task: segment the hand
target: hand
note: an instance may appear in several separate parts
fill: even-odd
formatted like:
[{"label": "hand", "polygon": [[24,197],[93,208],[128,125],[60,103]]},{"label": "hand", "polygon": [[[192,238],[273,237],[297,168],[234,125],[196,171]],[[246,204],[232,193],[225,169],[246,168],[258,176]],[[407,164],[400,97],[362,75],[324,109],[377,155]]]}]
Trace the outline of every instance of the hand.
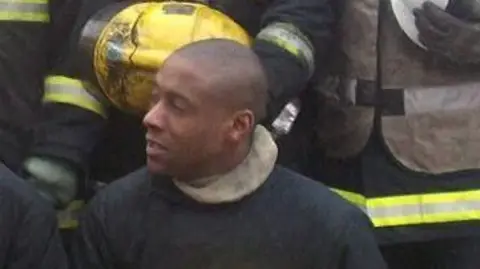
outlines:
[{"label": "hand", "polygon": [[76,173],[71,169],[57,161],[51,159],[36,157],[31,157],[25,161],[24,165],[25,169],[29,176],[27,180],[38,192],[43,197],[50,202],[56,208],[64,208],[74,199],[77,193],[77,181],[78,181]]},{"label": "hand", "polygon": [[415,22],[419,32],[419,40],[431,51],[437,54],[445,57],[454,62],[461,64],[480,64],[480,24],[466,22],[451,15],[429,1],[423,4],[422,9],[415,9],[414,14],[417,22]]}]

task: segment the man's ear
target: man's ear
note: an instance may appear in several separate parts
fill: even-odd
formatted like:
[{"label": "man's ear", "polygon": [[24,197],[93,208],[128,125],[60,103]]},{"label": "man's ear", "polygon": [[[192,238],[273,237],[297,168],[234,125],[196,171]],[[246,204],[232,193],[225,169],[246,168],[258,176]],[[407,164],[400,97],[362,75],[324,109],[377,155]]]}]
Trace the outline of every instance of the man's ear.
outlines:
[{"label": "man's ear", "polygon": [[250,135],[255,125],[255,118],[253,112],[249,110],[243,110],[235,113],[232,117],[232,119],[229,134],[229,139],[233,142],[238,142],[244,139]]}]

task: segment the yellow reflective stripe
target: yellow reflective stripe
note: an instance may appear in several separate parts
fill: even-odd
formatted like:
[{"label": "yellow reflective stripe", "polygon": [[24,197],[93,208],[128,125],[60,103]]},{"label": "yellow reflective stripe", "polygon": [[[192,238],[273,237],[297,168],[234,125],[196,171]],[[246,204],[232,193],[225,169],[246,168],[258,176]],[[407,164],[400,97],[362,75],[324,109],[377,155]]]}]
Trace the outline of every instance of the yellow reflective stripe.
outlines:
[{"label": "yellow reflective stripe", "polygon": [[332,190],[341,196],[345,199],[358,206],[363,208],[365,207],[367,202],[365,197],[359,194],[347,191],[332,188],[331,190]]},{"label": "yellow reflective stripe", "polygon": [[368,198],[360,194],[337,189],[331,189],[344,198],[360,207],[371,219],[375,227],[386,227],[404,225],[426,224],[441,223],[457,221],[463,221],[480,220],[480,190],[476,190],[455,192],[428,194],[402,195]]},{"label": "yellow reflective stripe", "polygon": [[401,205],[424,204],[445,203],[449,203],[469,200],[473,197],[477,196],[476,200],[480,201],[480,190],[473,190],[471,191],[452,192],[437,194],[439,193],[416,195],[409,195],[393,196],[382,198],[373,198],[369,199],[369,206],[374,207],[396,206]]},{"label": "yellow reflective stripe", "polygon": [[4,1],[0,1],[0,21],[16,21],[39,22],[48,22],[50,18],[49,15],[49,10],[48,1],[42,0],[13,1]]},{"label": "yellow reflective stripe", "polygon": [[45,81],[45,92],[43,97],[43,101],[45,102],[62,103],[74,105],[93,112],[106,118],[106,113],[104,105],[86,90],[82,81],[71,79],[67,77],[59,76],[48,76]]},{"label": "yellow reflective stripe", "polygon": [[315,68],[315,63],[314,59],[315,51],[314,47],[308,37],[301,32],[295,25],[289,23],[279,22],[275,22],[262,29],[257,36],[257,38],[273,43],[278,46],[284,49],[293,55],[305,64],[307,67],[310,75],[312,75]]},{"label": "yellow reflective stripe", "polygon": [[387,217],[382,218],[380,217],[372,218],[372,223],[373,221],[375,227],[388,227],[404,225],[432,224],[439,223],[456,222],[467,221],[480,220],[480,210],[456,211],[452,210],[451,212],[428,214],[425,213],[411,214],[407,216]]},{"label": "yellow reflective stripe", "polygon": [[49,22],[49,16],[48,14],[38,13],[21,13],[4,11],[0,11],[0,21],[15,21],[36,22]]},{"label": "yellow reflective stripe", "polygon": [[86,205],[84,200],[74,200],[68,205],[66,209],[59,211],[57,211],[57,217],[59,228],[64,230],[67,229],[76,229],[78,226],[78,222],[79,216]]},{"label": "yellow reflective stripe", "polygon": [[48,4],[49,2],[49,0],[0,0],[0,3],[7,3],[11,5],[15,5],[25,3],[43,4]]}]

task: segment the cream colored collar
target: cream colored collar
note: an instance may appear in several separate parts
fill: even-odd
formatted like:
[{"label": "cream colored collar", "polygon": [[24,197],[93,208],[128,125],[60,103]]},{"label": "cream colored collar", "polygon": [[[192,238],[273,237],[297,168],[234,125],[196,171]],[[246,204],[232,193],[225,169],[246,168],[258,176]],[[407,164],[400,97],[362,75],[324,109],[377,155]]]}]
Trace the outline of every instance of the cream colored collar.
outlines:
[{"label": "cream colored collar", "polygon": [[244,161],[235,168],[226,174],[207,177],[198,179],[187,183],[174,180],[175,185],[183,192],[198,202],[210,204],[232,202],[237,201],[252,193],[264,183],[272,171],[274,167],[277,157],[278,149],[270,133],[263,126],[258,125],[255,130],[251,149]]}]

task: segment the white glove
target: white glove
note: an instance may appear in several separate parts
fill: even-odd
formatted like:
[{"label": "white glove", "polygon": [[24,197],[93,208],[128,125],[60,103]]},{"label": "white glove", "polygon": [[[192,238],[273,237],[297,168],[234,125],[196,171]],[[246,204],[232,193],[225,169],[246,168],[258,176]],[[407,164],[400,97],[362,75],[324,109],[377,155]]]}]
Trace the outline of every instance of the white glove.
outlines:
[{"label": "white glove", "polygon": [[37,157],[30,157],[24,162],[24,167],[29,176],[27,180],[44,198],[51,202],[54,207],[58,208],[62,208],[68,205],[75,197],[77,193],[77,183],[78,179],[76,173],[68,167],[52,159]]}]

